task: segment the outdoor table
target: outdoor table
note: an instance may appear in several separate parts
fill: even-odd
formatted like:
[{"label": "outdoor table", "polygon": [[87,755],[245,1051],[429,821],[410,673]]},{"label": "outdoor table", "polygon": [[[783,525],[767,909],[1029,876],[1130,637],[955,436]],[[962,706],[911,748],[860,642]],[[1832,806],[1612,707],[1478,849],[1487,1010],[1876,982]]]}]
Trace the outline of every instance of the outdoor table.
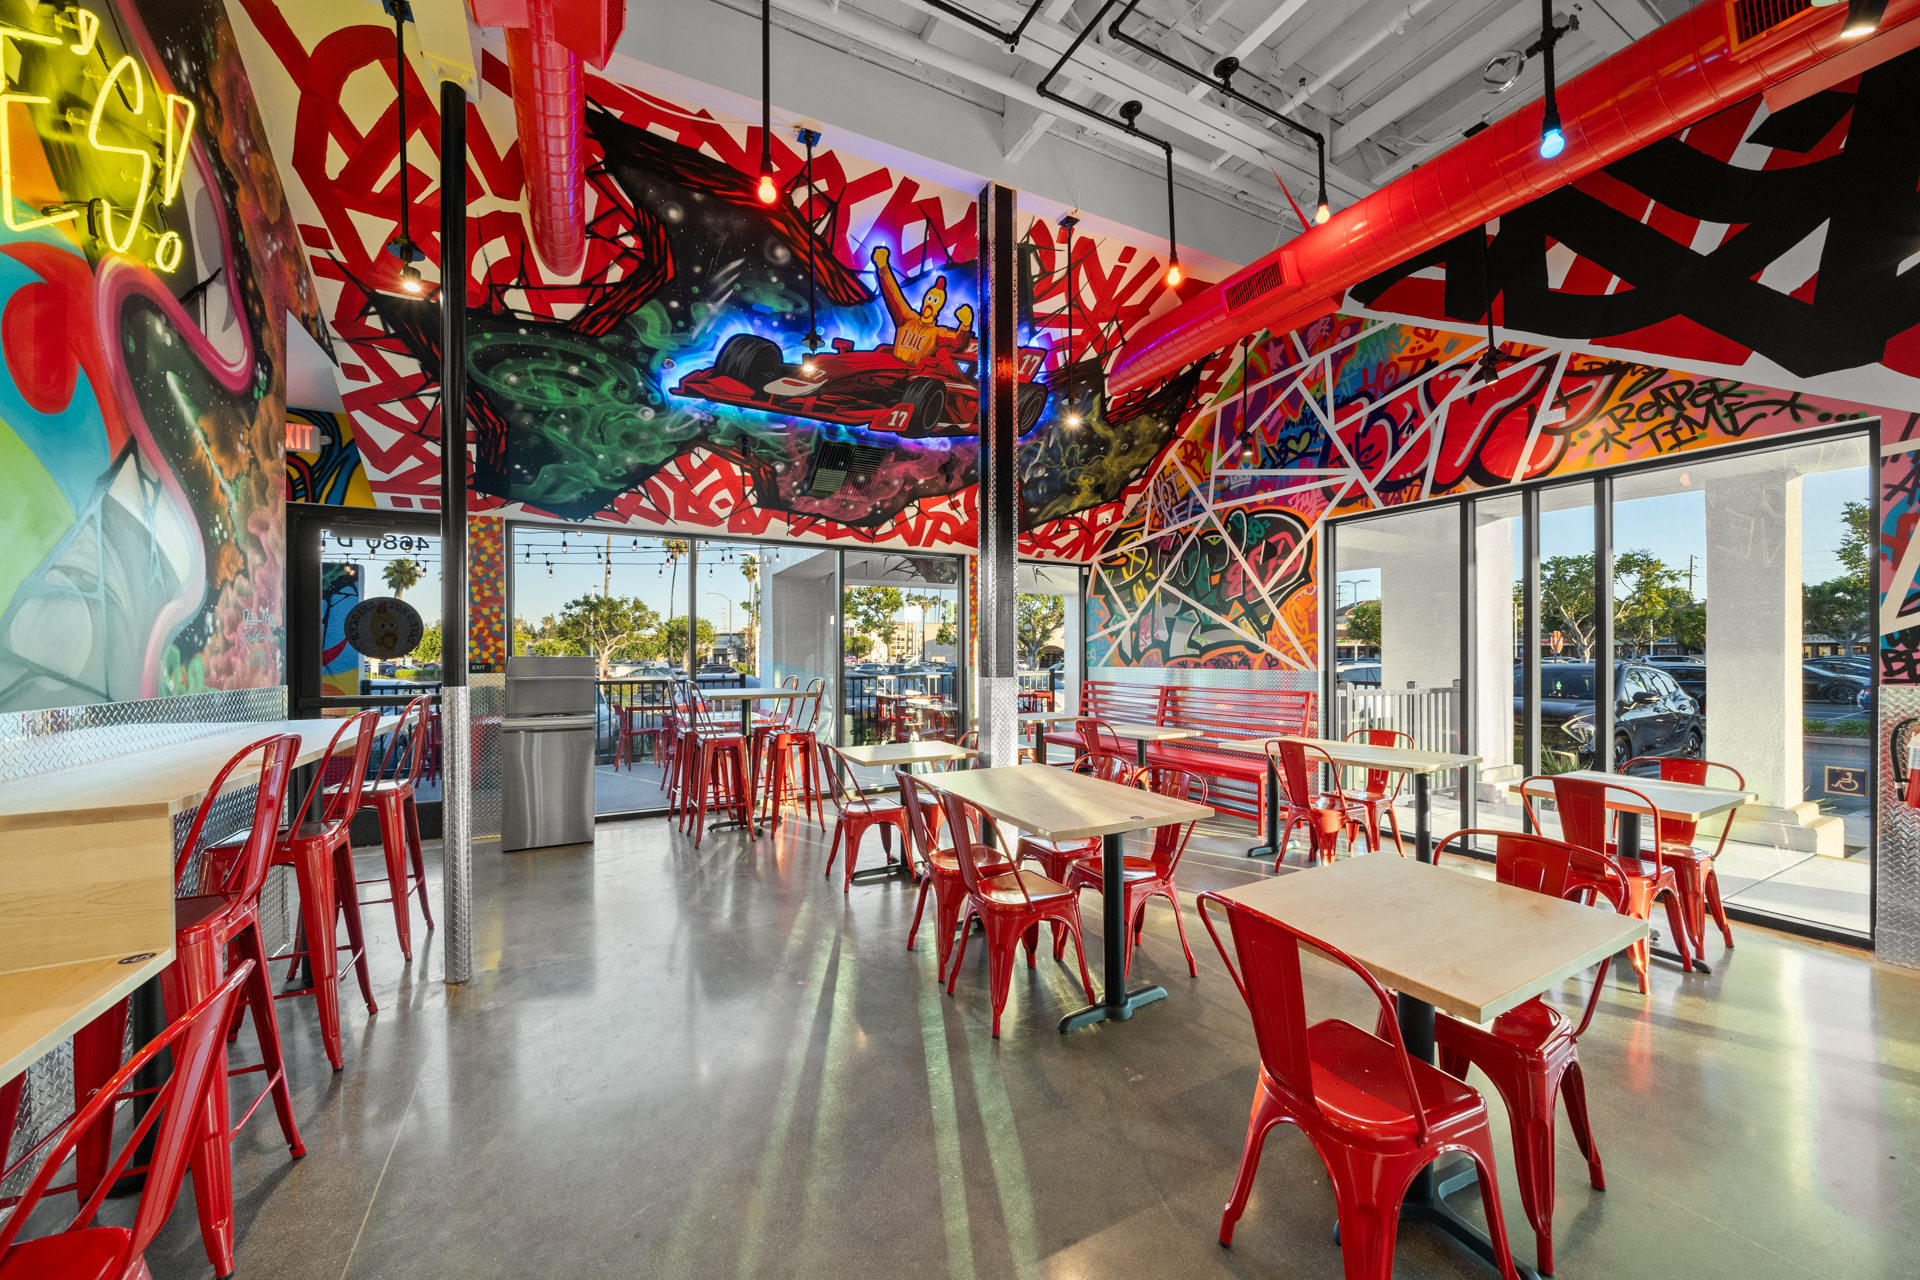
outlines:
[{"label": "outdoor table", "polygon": [[[1622,859],[1640,859],[1642,846],[1641,816],[1656,817],[1655,836],[1658,840],[1658,817],[1664,815],[1695,822],[1730,811],[1758,798],[1753,792],[1576,769],[1557,776],[1611,784],[1605,794],[1606,807],[1621,815],[1617,835],[1617,852]],[[1509,792],[1539,798],[1553,799],[1554,793],[1551,778],[1537,778],[1509,783]],[[1650,953],[1679,964],[1682,958],[1673,951],[1651,944]],[[1631,787],[1653,803],[1656,811],[1649,811],[1640,798],[1621,788]],[[1705,960],[1695,959],[1693,963],[1702,973],[1712,973]],[[1659,941],[1659,931],[1653,932],[1654,943]]]},{"label": "outdoor table", "polygon": [[1160,986],[1146,986],[1130,992],[1125,989],[1126,965],[1122,833],[1199,820],[1215,812],[1208,806],[1041,765],[1029,764],[928,775],[927,785],[974,802],[993,817],[1026,832],[1061,841],[1101,836],[1103,851],[1102,913],[1104,966],[1103,1001],[1068,1014],[1058,1024],[1062,1033],[1105,1020],[1128,1020],[1136,1008],[1167,996]]},{"label": "outdoor table", "polygon": [[[1480,763],[1481,756],[1451,754],[1291,735],[1278,735],[1274,737],[1226,741],[1210,744],[1226,750],[1266,755],[1266,743],[1281,740],[1298,741],[1322,750],[1335,765],[1408,774],[1413,780],[1416,855],[1422,862],[1433,862],[1430,826],[1429,778],[1432,774],[1471,767]],[[1279,857],[1279,787],[1277,770],[1269,756],[1267,769],[1266,844],[1248,849],[1248,857]]]},{"label": "outdoor table", "polygon": [[852,762],[870,766],[911,765],[977,758],[978,752],[941,741],[925,741],[901,743],[886,743],[840,748],[841,755]]},{"label": "outdoor table", "polygon": [[[156,976],[174,959],[174,818],[197,808],[218,770],[241,748],[262,738],[291,733],[302,736],[296,765],[311,765],[323,756],[339,719],[224,723],[206,736],[0,783],[0,989],[0,1085],[11,1079],[114,1003],[130,995],[138,1045],[165,1030]],[[257,780],[258,757],[228,776],[229,792]],[[399,725],[396,713],[381,716],[382,733]]]},{"label": "outdoor table", "polygon": [[754,702],[762,700],[791,700],[813,696],[804,690],[792,689],[732,689],[728,690],[701,690],[701,697],[708,702],[734,701],[740,703],[742,736],[752,740],[752,707]]},{"label": "outdoor table", "polygon": [[[1355,858],[1222,891],[1222,895],[1281,921],[1348,954],[1397,995],[1398,1022],[1408,1054],[1435,1063],[1435,1007],[1474,1023],[1490,1021],[1647,935],[1646,922],[1457,871],[1397,857]],[[1494,1254],[1488,1237],[1445,1205],[1444,1196],[1473,1180],[1472,1172],[1441,1180],[1431,1164],[1416,1177],[1402,1202],[1401,1219],[1433,1223],[1492,1265]],[[1516,1258],[1521,1275],[1536,1275]]]}]

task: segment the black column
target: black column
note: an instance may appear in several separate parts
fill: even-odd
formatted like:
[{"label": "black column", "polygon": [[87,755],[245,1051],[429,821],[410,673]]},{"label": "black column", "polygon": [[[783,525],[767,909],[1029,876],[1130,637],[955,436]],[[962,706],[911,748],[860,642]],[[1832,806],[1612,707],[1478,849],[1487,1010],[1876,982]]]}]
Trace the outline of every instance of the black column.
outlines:
[{"label": "black column", "polygon": [[1612,482],[1610,477],[1602,476],[1595,480],[1594,497],[1594,690],[1594,769],[1609,772],[1613,769],[1613,742],[1617,691],[1614,687],[1613,545],[1611,512]]},{"label": "black column", "polygon": [[465,290],[468,277],[465,116],[467,103],[463,87],[445,80],[440,85],[441,136],[440,140],[441,462],[442,649],[443,909],[446,928],[445,981],[460,984],[471,972],[471,757],[467,657],[467,499]]},{"label": "black column", "polygon": [[989,184],[979,196],[980,408],[978,607],[980,747],[990,767],[1017,763],[1018,685],[1015,632],[1017,584],[1017,385],[1018,357],[1016,262],[1016,192],[999,184]]},{"label": "black column", "polygon": [[[1461,502],[1459,515],[1460,567],[1459,673],[1456,684],[1458,745],[1455,749],[1462,754],[1478,754],[1477,696],[1476,665],[1479,639],[1478,620],[1477,502],[1468,497]],[[1457,803],[1462,828],[1475,827],[1477,769],[1470,767],[1461,771],[1457,781],[1458,792]]]},{"label": "black column", "polygon": [[695,679],[698,670],[697,651],[697,604],[699,593],[697,572],[699,556],[699,542],[695,539],[687,539],[688,552],[687,557],[689,568],[688,605],[688,647],[686,651],[686,670],[689,680]]},{"label": "black column", "polygon": [[1525,777],[1542,773],[1541,749],[1540,600],[1540,561],[1539,490],[1530,487],[1522,492],[1522,639],[1520,660],[1522,672],[1522,765]]}]

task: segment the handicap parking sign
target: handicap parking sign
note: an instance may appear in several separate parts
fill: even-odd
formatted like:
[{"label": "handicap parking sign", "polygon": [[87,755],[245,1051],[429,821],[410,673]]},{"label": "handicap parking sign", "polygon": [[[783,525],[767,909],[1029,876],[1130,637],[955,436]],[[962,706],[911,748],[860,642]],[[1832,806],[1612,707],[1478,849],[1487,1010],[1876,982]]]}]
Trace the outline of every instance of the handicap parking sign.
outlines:
[{"label": "handicap parking sign", "polygon": [[1825,765],[1824,788],[1827,794],[1839,796],[1863,796],[1867,794],[1867,769]]}]

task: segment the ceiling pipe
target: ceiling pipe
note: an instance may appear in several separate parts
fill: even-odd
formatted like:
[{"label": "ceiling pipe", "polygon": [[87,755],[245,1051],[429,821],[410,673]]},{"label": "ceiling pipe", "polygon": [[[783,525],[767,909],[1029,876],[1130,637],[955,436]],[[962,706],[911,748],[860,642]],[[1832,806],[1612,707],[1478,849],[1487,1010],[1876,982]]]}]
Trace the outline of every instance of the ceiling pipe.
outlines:
[{"label": "ceiling pipe", "polygon": [[[1350,287],[1601,168],[1611,162],[1857,46],[1842,34],[1845,7],[1812,9],[1732,52],[1725,6],[1700,5],[1578,76],[1559,91],[1567,145],[1551,160],[1538,154],[1544,103],[1534,101],[1295,238],[1279,249],[1143,326],[1130,337],[1109,380],[1113,395],[1148,385],[1255,332],[1286,330],[1335,309]],[[1920,16],[1920,0],[1890,0],[1878,29],[1884,32]]]},{"label": "ceiling pipe", "polygon": [[540,260],[556,277],[579,274],[585,259],[585,190],[584,63],[603,69],[624,27],[625,0],[468,0],[476,26],[505,28],[516,122],[531,225],[531,240]]},{"label": "ceiling pipe", "polygon": [[1312,95],[1331,84],[1361,59],[1391,37],[1404,35],[1415,16],[1428,7],[1432,0],[1413,0],[1386,23],[1361,41],[1330,69],[1316,78],[1311,84],[1303,85],[1280,110],[1284,113],[1290,113],[1308,101]]}]

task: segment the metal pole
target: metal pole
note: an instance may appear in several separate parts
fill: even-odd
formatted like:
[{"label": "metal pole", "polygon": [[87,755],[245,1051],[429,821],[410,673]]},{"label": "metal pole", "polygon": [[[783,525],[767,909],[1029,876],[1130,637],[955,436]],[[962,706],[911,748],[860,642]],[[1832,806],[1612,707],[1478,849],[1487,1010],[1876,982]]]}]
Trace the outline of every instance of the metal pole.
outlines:
[{"label": "metal pole", "polygon": [[[1540,629],[1541,625],[1539,489],[1529,488],[1522,491],[1522,649],[1522,764],[1525,777],[1542,773],[1541,744],[1541,714]],[[1530,828],[1523,815],[1523,827]]]},{"label": "metal pole", "polygon": [[447,983],[463,983],[471,976],[471,744],[469,724],[467,637],[467,501],[465,292],[468,276],[465,119],[467,102],[463,86],[445,80],[440,85],[441,309],[441,448],[442,660],[443,914],[447,924],[445,966]]},{"label": "metal pole", "polygon": [[[1476,499],[1468,498],[1461,501],[1459,522],[1460,552],[1460,593],[1461,597],[1458,686],[1454,718],[1458,729],[1456,750],[1463,754],[1481,754],[1476,713],[1477,685],[1475,667],[1478,649],[1478,598],[1477,521]],[[1457,775],[1457,808],[1462,829],[1475,827],[1477,770],[1468,766]]]},{"label": "metal pole", "polygon": [[1594,616],[1592,622],[1594,641],[1594,769],[1613,772],[1613,742],[1615,718],[1613,593],[1612,477],[1602,476],[1594,481]]},{"label": "metal pole", "polygon": [[979,436],[979,743],[989,768],[1017,764],[1018,679],[1016,662],[1017,530],[1018,483],[1016,478],[1018,337],[1016,322],[1016,192],[998,184],[988,184],[979,197],[979,290],[981,334]]},{"label": "metal pole", "polygon": [[689,564],[688,609],[688,622],[687,673],[689,680],[695,680],[697,673],[697,600],[698,596],[697,575],[699,542],[689,538],[687,559]]}]

